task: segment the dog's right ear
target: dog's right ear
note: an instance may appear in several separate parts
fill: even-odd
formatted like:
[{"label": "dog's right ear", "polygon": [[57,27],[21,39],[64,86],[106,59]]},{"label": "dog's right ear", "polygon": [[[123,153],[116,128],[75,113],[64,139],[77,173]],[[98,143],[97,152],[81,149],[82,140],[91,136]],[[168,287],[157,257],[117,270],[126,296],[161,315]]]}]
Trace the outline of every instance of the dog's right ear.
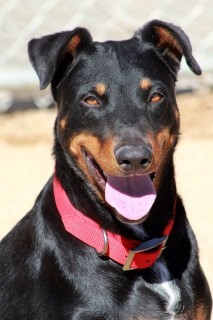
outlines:
[{"label": "dog's right ear", "polygon": [[[79,51],[87,47],[92,44],[92,39],[90,34],[87,29],[81,28],[77,28],[72,31],[68,31],[45,36],[37,39],[33,39],[29,42],[28,47],[28,53],[30,61],[36,72],[39,78],[40,82],[40,89],[45,89],[55,77],[57,71],[62,64],[63,60],[67,60],[65,62],[71,64],[74,59],[77,55]],[[60,75],[62,76],[61,72],[60,70]]]}]

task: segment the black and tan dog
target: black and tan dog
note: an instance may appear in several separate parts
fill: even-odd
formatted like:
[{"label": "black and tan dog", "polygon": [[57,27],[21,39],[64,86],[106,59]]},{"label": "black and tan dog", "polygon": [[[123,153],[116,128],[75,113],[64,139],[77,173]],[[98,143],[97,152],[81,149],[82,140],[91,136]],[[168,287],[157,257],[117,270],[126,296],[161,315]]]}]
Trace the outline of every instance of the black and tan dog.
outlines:
[{"label": "black and tan dog", "polygon": [[202,72],[193,57],[189,40],[183,31],[174,25],[155,20],[148,23],[129,40],[123,41],[93,42],[90,34],[86,29],[78,28],[73,31],[59,33],[32,40],[29,44],[29,56],[40,80],[41,90],[51,83],[53,96],[58,106],[58,114],[55,126],[55,172],[39,195],[33,208],[1,242],[0,251],[0,320],[60,320],[103,320],[178,319],[209,320],[211,312],[211,298],[208,285],[199,263],[196,239],[187,219],[181,199],[177,197],[173,161],[173,155],[179,132],[179,114],[175,98],[175,83],[182,55],[195,75]]}]

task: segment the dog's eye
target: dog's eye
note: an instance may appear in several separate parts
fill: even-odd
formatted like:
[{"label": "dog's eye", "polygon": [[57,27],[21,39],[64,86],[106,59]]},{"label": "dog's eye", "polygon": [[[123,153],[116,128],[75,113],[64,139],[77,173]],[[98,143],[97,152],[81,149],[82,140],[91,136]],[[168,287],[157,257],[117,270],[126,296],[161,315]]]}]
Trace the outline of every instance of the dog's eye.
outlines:
[{"label": "dog's eye", "polygon": [[153,93],[150,99],[150,102],[153,103],[159,102],[163,97],[163,95],[159,93]]},{"label": "dog's eye", "polygon": [[100,104],[98,100],[94,97],[92,96],[90,96],[84,99],[84,103],[89,106],[100,106]]}]

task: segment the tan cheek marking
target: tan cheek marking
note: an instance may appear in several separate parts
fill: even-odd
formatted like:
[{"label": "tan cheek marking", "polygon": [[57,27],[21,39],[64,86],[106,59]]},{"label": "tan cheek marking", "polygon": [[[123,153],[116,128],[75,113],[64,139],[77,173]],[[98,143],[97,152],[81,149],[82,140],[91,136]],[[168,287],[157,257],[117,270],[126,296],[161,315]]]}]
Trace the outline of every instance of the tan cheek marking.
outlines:
[{"label": "tan cheek marking", "polygon": [[85,165],[85,161],[83,158],[81,148],[84,147],[88,151],[98,164],[101,168],[101,169],[109,174],[119,174],[118,170],[118,166],[113,152],[114,148],[114,143],[115,143],[113,138],[108,138],[103,144],[94,136],[87,133],[82,133],[71,139],[69,147],[70,152],[77,158],[77,160],[82,167],[82,168],[87,170],[87,166]]},{"label": "tan cheek marking", "polygon": [[156,171],[159,164],[161,160],[162,156],[162,151],[163,151],[158,142],[153,134],[154,133],[149,132],[148,134],[147,132],[147,137],[148,141],[150,144],[152,148],[153,152],[153,156],[152,169],[150,170]]},{"label": "tan cheek marking", "polygon": [[101,96],[103,96],[105,94],[106,90],[106,85],[103,83],[99,83],[95,86],[97,87],[95,88],[97,93]]},{"label": "tan cheek marking", "polygon": [[194,320],[202,320],[206,319],[206,313],[207,313],[204,306],[200,306],[196,309],[195,313],[195,317]]},{"label": "tan cheek marking", "polygon": [[168,140],[169,140],[170,134],[168,129],[163,129],[162,131],[158,133],[156,138],[159,145],[161,149],[162,149]]},{"label": "tan cheek marking", "polygon": [[151,133],[148,135],[148,139],[153,148],[154,162],[153,168],[155,168],[154,171],[157,171],[156,176],[154,181],[154,185],[157,191],[158,191],[160,185],[161,177],[162,176],[164,167],[168,152],[172,146],[174,142],[174,136],[170,134],[169,129],[164,129],[155,136]]},{"label": "tan cheek marking", "polygon": [[121,173],[114,154],[115,140],[114,138],[108,138],[101,146],[101,151],[97,157],[95,158],[98,163],[101,167],[104,172],[111,175],[120,175]]},{"label": "tan cheek marking", "polygon": [[67,117],[63,117],[65,118],[61,119],[59,123],[61,128],[64,129],[65,129],[67,122]]},{"label": "tan cheek marking", "polygon": [[95,152],[99,152],[100,146],[100,145],[97,138],[93,136],[88,133],[83,132],[73,137],[70,142],[70,146],[69,148],[71,152],[73,155],[78,157],[81,152],[81,147],[86,147],[86,150],[88,145],[89,145],[97,151]]},{"label": "tan cheek marking", "polygon": [[160,148],[165,149],[167,149],[171,147],[171,145],[173,145],[175,138],[175,136],[169,132],[169,129],[163,129],[157,136],[157,140],[160,147]]},{"label": "tan cheek marking", "polygon": [[100,190],[100,186],[98,185],[96,180],[92,177],[87,164],[82,153],[81,147],[84,147],[88,151],[104,172],[112,175],[116,174],[119,170],[114,156],[114,147],[113,143],[114,139],[107,139],[103,144],[94,136],[88,133],[84,132],[74,137],[70,140],[69,146],[69,150],[76,159],[80,167],[86,176],[88,180],[93,186],[96,185],[96,193],[99,198],[103,201],[103,190]]},{"label": "tan cheek marking", "polygon": [[[76,159],[80,167],[86,176],[88,180],[89,181],[93,184],[94,183],[90,173],[88,169],[88,167],[85,161],[81,148],[85,146],[90,145],[91,149],[94,149],[96,153],[99,153],[100,147],[100,145],[97,138],[89,134],[85,133],[80,133],[72,138],[70,141],[69,146],[69,150],[71,153]],[[99,191],[98,194],[99,198],[100,196]]]},{"label": "tan cheek marking", "polygon": [[140,85],[141,89],[145,90],[149,90],[151,88],[152,84],[151,80],[147,78],[146,78],[142,80],[141,79]]}]

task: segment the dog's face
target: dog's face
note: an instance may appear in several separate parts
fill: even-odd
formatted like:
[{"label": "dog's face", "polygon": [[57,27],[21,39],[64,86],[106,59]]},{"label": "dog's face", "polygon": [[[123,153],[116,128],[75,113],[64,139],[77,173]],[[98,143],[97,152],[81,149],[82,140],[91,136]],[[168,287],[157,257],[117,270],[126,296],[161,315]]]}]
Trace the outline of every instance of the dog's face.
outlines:
[{"label": "dog's face", "polygon": [[[123,221],[142,221],[153,204],[160,185],[162,172],[169,154],[176,144],[179,130],[179,115],[175,98],[175,80],[182,56],[185,55],[188,64],[195,73],[200,74],[200,69],[192,55],[189,40],[180,28],[158,21],[152,21],[139,31],[129,40],[118,42],[111,41],[103,43],[92,42],[90,34],[84,29],[77,29],[72,32],[66,32],[49,36],[34,40],[29,44],[29,54],[41,81],[41,87],[46,87],[51,81],[53,94],[59,109],[57,120],[57,138],[67,156],[71,158],[89,182],[94,191],[101,200],[108,203],[115,208],[119,219]],[[135,212],[129,216],[129,211]]]},{"label": "dog's face", "polygon": [[144,50],[140,45],[139,39],[133,38],[132,40],[116,43],[94,44],[89,53],[80,53],[75,66],[66,76],[57,91],[57,101],[59,109],[57,132],[61,143],[68,154],[76,159],[78,165],[89,179],[101,193],[104,185],[106,176],[116,176],[121,177],[133,175],[151,174],[158,171],[163,154],[176,143],[179,125],[179,117],[174,94],[174,81],[168,69],[160,60],[157,55],[152,49]]}]

